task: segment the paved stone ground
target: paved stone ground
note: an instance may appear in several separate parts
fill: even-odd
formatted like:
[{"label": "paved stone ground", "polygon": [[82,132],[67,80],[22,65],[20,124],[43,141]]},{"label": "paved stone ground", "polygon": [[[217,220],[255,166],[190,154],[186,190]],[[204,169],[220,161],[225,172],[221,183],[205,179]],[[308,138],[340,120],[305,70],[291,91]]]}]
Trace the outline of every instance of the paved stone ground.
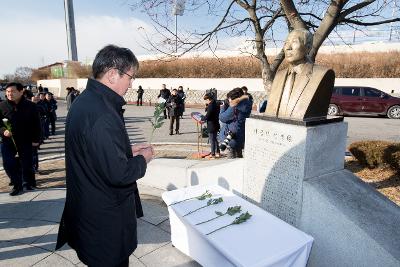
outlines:
[{"label": "paved stone ground", "polygon": [[[25,193],[15,197],[11,197],[6,193],[0,193],[0,266],[84,266],[77,257],[76,253],[66,245],[58,251],[54,252],[58,230],[58,225],[65,202],[65,188],[56,186],[64,184],[57,178],[62,176],[63,170],[60,165],[64,164],[63,160],[58,160],[52,165],[50,161],[43,166],[45,175],[39,181],[39,185],[45,188]],[[142,202],[145,213],[143,218],[138,219],[138,247],[130,258],[130,266],[167,266],[192,267],[201,266],[171,246],[168,213],[166,206],[159,197],[161,192],[152,188],[140,187]],[[0,178],[4,181],[4,176]]]}]

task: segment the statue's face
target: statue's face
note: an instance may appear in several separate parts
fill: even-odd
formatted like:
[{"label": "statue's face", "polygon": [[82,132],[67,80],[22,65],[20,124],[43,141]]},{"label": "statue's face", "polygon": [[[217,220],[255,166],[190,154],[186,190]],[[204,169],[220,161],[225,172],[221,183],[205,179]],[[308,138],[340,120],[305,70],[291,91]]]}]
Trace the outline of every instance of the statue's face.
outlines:
[{"label": "statue's face", "polygon": [[285,57],[289,64],[294,65],[296,65],[304,61],[308,52],[303,40],[302,39],[302,34],[298,32],[294,32],[290,33],[285,43],[284,47]]}]

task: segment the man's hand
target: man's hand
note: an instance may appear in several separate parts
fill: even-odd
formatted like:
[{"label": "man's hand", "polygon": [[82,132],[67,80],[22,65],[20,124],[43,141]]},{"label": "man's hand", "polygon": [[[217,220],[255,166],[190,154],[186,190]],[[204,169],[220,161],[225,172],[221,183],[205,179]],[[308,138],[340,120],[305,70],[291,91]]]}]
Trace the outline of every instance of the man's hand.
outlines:
[{"label": "man's hand", "polygon": [[145,149],[149,147],[151,147],[151,145],[147,143],[138,143],[140,144],[135,144],[131,146],[131,149],[134,156],[136,155],[134,154],[137,154],[140,150]]},{"label": "man's hand", "polygon": [[154,152],[153,148],[150,144],[146,143],[142,143],[144,144],[136,144],[131,146],[133,156],[142,155],[145,159],[148,164],[154,157]]},{"label": "man's hand", "polygon": [[12,135],[12,134],[9,130],[5,130],[3,134],[4,134],[5,137],[11,137]]},{"label": "man's hand", "polygon": [[37,143],[32,142],[32,146],[35,147],[37,147],[41,144]]}]

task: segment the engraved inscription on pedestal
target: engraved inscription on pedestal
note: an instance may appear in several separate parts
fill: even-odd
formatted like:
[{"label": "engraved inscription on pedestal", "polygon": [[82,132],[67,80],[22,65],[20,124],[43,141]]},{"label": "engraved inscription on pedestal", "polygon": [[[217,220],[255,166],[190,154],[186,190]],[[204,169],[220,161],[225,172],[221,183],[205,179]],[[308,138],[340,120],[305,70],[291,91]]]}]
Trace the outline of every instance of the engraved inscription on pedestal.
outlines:
[{"label": "engraved inscription on pedestal", "polygon": [[306,129],[305,127],[284,124],[253,119],[248,119],[246,123],[245,169],[244,169],[243,192],[243,197],[265,209],[276,216],[289,223],[295,225],[300,215],[302,195],[302,185],[304,174],[305,155],[304,157]]}]

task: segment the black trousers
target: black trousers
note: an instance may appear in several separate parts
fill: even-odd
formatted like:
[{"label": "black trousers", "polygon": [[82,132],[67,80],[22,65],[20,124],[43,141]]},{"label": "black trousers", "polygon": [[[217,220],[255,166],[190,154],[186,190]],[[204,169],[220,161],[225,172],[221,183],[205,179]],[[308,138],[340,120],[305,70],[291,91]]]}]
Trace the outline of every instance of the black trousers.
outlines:
[{"label": "black trousers", "polygon": [[180,118],[178,114],[177,116],[170,116],[170,133],[173,133],[173,128],[175,120],[176,121],[175,130],[176,132],[179,131],[180,122]]},{"label": "black trousers", "polygon": [[216,153],[220,153],[220,150],[217,139],[217,133],[208,132],[209,136],[209,140],[211,147],[211,155],[215,155]]},{"label": "black trousers", "polygon": [[137,99],[137,106],[140,106],[138,105],[142,106],[142,98],[143,98],[140,94]]},{"label": "black trousers", "polygon": [[36,186],[35,174],[33,167],[33,149],[31,144],[18,145],[18,153],[19,157],[15,157],[17,152],[14,145],[11,140],[5,140],[1,145],[1,150],[3,161],[3,165],[6,173],[10,179],[13,183],[15,188],[22,188],[23,182],[31,186]]},{"label": "black trousers", "polygon": [[49,116],[49,121],[51,125],[51,131],[52,135],[55,135],[55,131],[56,127],[55,126],[56,116],[57,115],[53,114]]}]

